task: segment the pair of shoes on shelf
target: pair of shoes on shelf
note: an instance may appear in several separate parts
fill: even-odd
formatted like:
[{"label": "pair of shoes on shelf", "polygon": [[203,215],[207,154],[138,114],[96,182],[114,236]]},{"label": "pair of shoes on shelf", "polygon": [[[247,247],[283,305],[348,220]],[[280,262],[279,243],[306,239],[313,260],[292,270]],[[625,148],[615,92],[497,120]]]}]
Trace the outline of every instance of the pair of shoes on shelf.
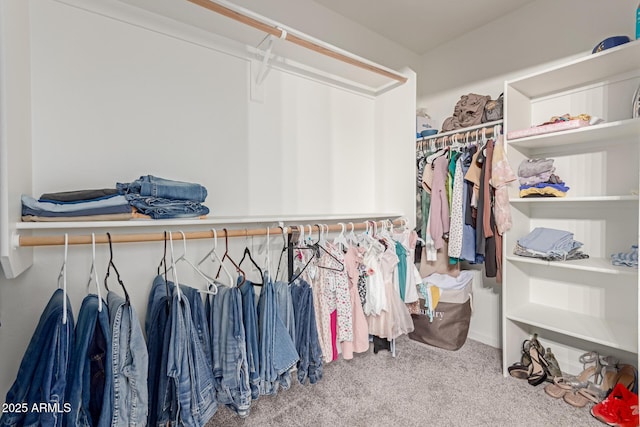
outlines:
[{"label": "pair of shoes on shelf", "polygon": [[530,384],[535,386],[540,384],[546,380],[551,381],[557,376],[561,376],[561,371],[558,363],[550,348],[545,349],[540,343],[537,338],[537,334],[534,334],[531,338],[523,342],[522,349],[521,361],[513,364],[508,369],[509,374],[514,377],[521,379],[527,379]]},{"label": "pair of shoes on shelf", "polygon": [[638,395],[630,390],[621,383],[617,383],[606,398],[595,405],[591,410],[592,415],[599,420],[611,426],[630,427],[636,427],[640,426],[639,410],[638,405]]},{"label": "pair of shoes on shelf", "polygon": [[604,373],[602,383],[598,385],[591,385],[583,389],[579,390],[580,395],[585,399],[586,399],[597,404],[606,399],[606,398],[612,391],[612,390],[620,385],[633,393],[637,394],[637,378],[638,374],[637,369],[631,365],[624,364],[617,367],[617,369],[612,369]]}]

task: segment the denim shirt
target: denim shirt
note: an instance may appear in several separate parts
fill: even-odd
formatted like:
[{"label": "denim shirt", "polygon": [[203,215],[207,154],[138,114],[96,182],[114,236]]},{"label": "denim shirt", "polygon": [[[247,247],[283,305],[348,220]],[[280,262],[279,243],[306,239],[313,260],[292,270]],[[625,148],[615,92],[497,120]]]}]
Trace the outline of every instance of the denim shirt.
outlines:
[{"label": "denim shirt", "polygon": [[69,386],[67,390],[67,401],[71,406],[71,411],[65,415],[65,424],[70,427],[94,426],[99,427],[107,427],[111,425],[112,406],[111,401],[112,377],[111,338],[108,307],[103,300],[99,311],[100,302],[98,295],[88,295],[83,300],[79,314],[76,329],[76,338],[69,373]]},{"label": "denim shirt", "polygon": [[148,370],[148,352],[139,321],[134,307],[119,295],[113,292],[108,292],[107,300],[109,308],[112,337],[113,409],[111,424],[115,426],[121,425],[128,426],[146,425],[147,421],[149,401],[147,384]]},{"label": "denim shirt", "polygon": [[[58,408],[60,412],[5,412],[0,418],[0,426],[6,427],[31,426],[61,426],[63,420],[61,413],[65,408],[65,397],[67,385],[67,378],[74,340],[74,318],[69,300],[65,297],[62,289],[57,289],[53,294],[42,314],[21,362],[16,379],[6,395],[5,403],[21,405],[26,404],[28,408],[45,403]],[[63,302],[67,299],[66,324],[63,324]]]}]

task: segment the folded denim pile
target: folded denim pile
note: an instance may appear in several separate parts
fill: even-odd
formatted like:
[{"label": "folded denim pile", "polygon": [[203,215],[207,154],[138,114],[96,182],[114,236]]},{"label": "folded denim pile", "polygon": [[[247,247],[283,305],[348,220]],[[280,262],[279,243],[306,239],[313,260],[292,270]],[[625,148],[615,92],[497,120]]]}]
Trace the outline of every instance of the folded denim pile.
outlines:
[{"label": "folded denim pile", "polygon": [[616,253],[611,255],[611,260],[613,265],[618,266],[625,266],[638,268],[638,245],[632,245],[630,252],[622,252]]},{"label": "folded denim pile", "polygon": [[131,206],[135,207],[137,211],[154,219],[167,219],[197,217],[207,215],[209,210],[203,203],[207,196],[207,189],[199,184],[166,179],[147,174],[130,183],[116,183],[118,193],[124,196]]},{"label": "folded denim pile", "polygon": [[565,197],[569,189],[560,178],[560,177],[554,174],[555,168],[553,165],[554,159],[549,159],[542,158],[538,159],[531,159],[523,160],[519,166],[518,173],[520,184],[520,198],[533,197]]},{"label": "folded denim pile", "polygon": [[527,235],[519,239],[514,250],[515,255],[537,258],[549,261],[585,259],[590,256],[579,250],[584,244],[573,239],[573,233],[567,231],[547,228],[543,227],[537,227]]},{"label": "folded denim pile", "polygon": [[117,189],[94,189],[42,194],[38,200],[28,195],[22,195],[22,221],[37,222],[45,221],[49,222],[58,221],[86,221],[109,220],[128,220],[132,218],[132,209],[126,198],[118,193]]}]

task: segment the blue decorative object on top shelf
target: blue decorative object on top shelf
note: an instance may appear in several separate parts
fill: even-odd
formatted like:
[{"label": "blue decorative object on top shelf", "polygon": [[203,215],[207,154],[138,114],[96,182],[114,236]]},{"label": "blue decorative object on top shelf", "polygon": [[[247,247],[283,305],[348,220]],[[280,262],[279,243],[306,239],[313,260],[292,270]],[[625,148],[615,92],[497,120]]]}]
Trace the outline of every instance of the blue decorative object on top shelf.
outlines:
[{"label": "blue decorative object on top shelf", "polygon": [[434,135],[438,133],[438,131],[437,129],[429,128],[431,129],[426,129],[421,131],[421,133],[420,133],[422,137],[426,137]]}]

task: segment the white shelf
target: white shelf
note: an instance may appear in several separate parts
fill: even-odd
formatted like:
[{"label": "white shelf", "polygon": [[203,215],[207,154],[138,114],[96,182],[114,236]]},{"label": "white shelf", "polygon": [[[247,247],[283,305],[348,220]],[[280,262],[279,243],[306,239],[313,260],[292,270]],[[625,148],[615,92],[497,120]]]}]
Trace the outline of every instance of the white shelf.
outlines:
[{"label": "white shelf", "polygon": [[208,217],[204,219],[149,220],[140,219],[123,221],[66,222],[21,222],[16,224],[16,230],[52,230],[75,229],[102,229],[150,227],[170,227],[189,226],[198,227],[212,225],[231,225],[261,223],[274,224],[281,222],[289,224],[307,224],[314,221],[363,221],[369,219],[375,220],[384,219],[394,219],[404,216],[398,213],[357,213],[355,214],[329,214],[277,216],[244,216]]},{"label": "white shelf", "polygon": [[539,265],[555,268],[568,269],[614,275],[638,275],[638,269],[630,267],[618,266],[612,265],[610,260],[605,258],[593,258],[565,261],[547,261],[540,259],[514,255],[510,255],[505,258],[510,262],[517,263]]},{"label": "white shelf", "polygon": [[508,86],[515,89],[530,98],[535,98],[604,80],[610,76],[640,69],[640,41],[631,41],[631,42],[594,54],[586,53],[584,57],[553,67],[549,69],[507,82]]},{"label": "white shelf", "polygon": [[636,142],[640,143],[640,119],[636,118],[606,123],[565,131],[509,140],[507,142],[510,147],[515,147],[519,149],[529,149],[565,146],[601,141],[604,145],[609,141],[636,136],[637,140]]},{"label": "white shelf", "polygon": [[637,325],[614,321],[564,310],[557,309],[538,304],[529,303],[516,307],[509,308],[505,318],[510,320],[523,323],[587,341],[634,353],[637,352],[638,339],[637,332]]},{"label": "white shelf", "polygon": [[509,200],[511,204],[541,204],[543,205],[548,204],[553,205],[557,204],[566,205],[570,205],[574,204],[580,206],[587,204],[614,203],[625,203],[627,202],[636,203],[640,200],[638,195],[621,195],[619,196],[597,196],[575,197],[554,197],[512,198]]}]

